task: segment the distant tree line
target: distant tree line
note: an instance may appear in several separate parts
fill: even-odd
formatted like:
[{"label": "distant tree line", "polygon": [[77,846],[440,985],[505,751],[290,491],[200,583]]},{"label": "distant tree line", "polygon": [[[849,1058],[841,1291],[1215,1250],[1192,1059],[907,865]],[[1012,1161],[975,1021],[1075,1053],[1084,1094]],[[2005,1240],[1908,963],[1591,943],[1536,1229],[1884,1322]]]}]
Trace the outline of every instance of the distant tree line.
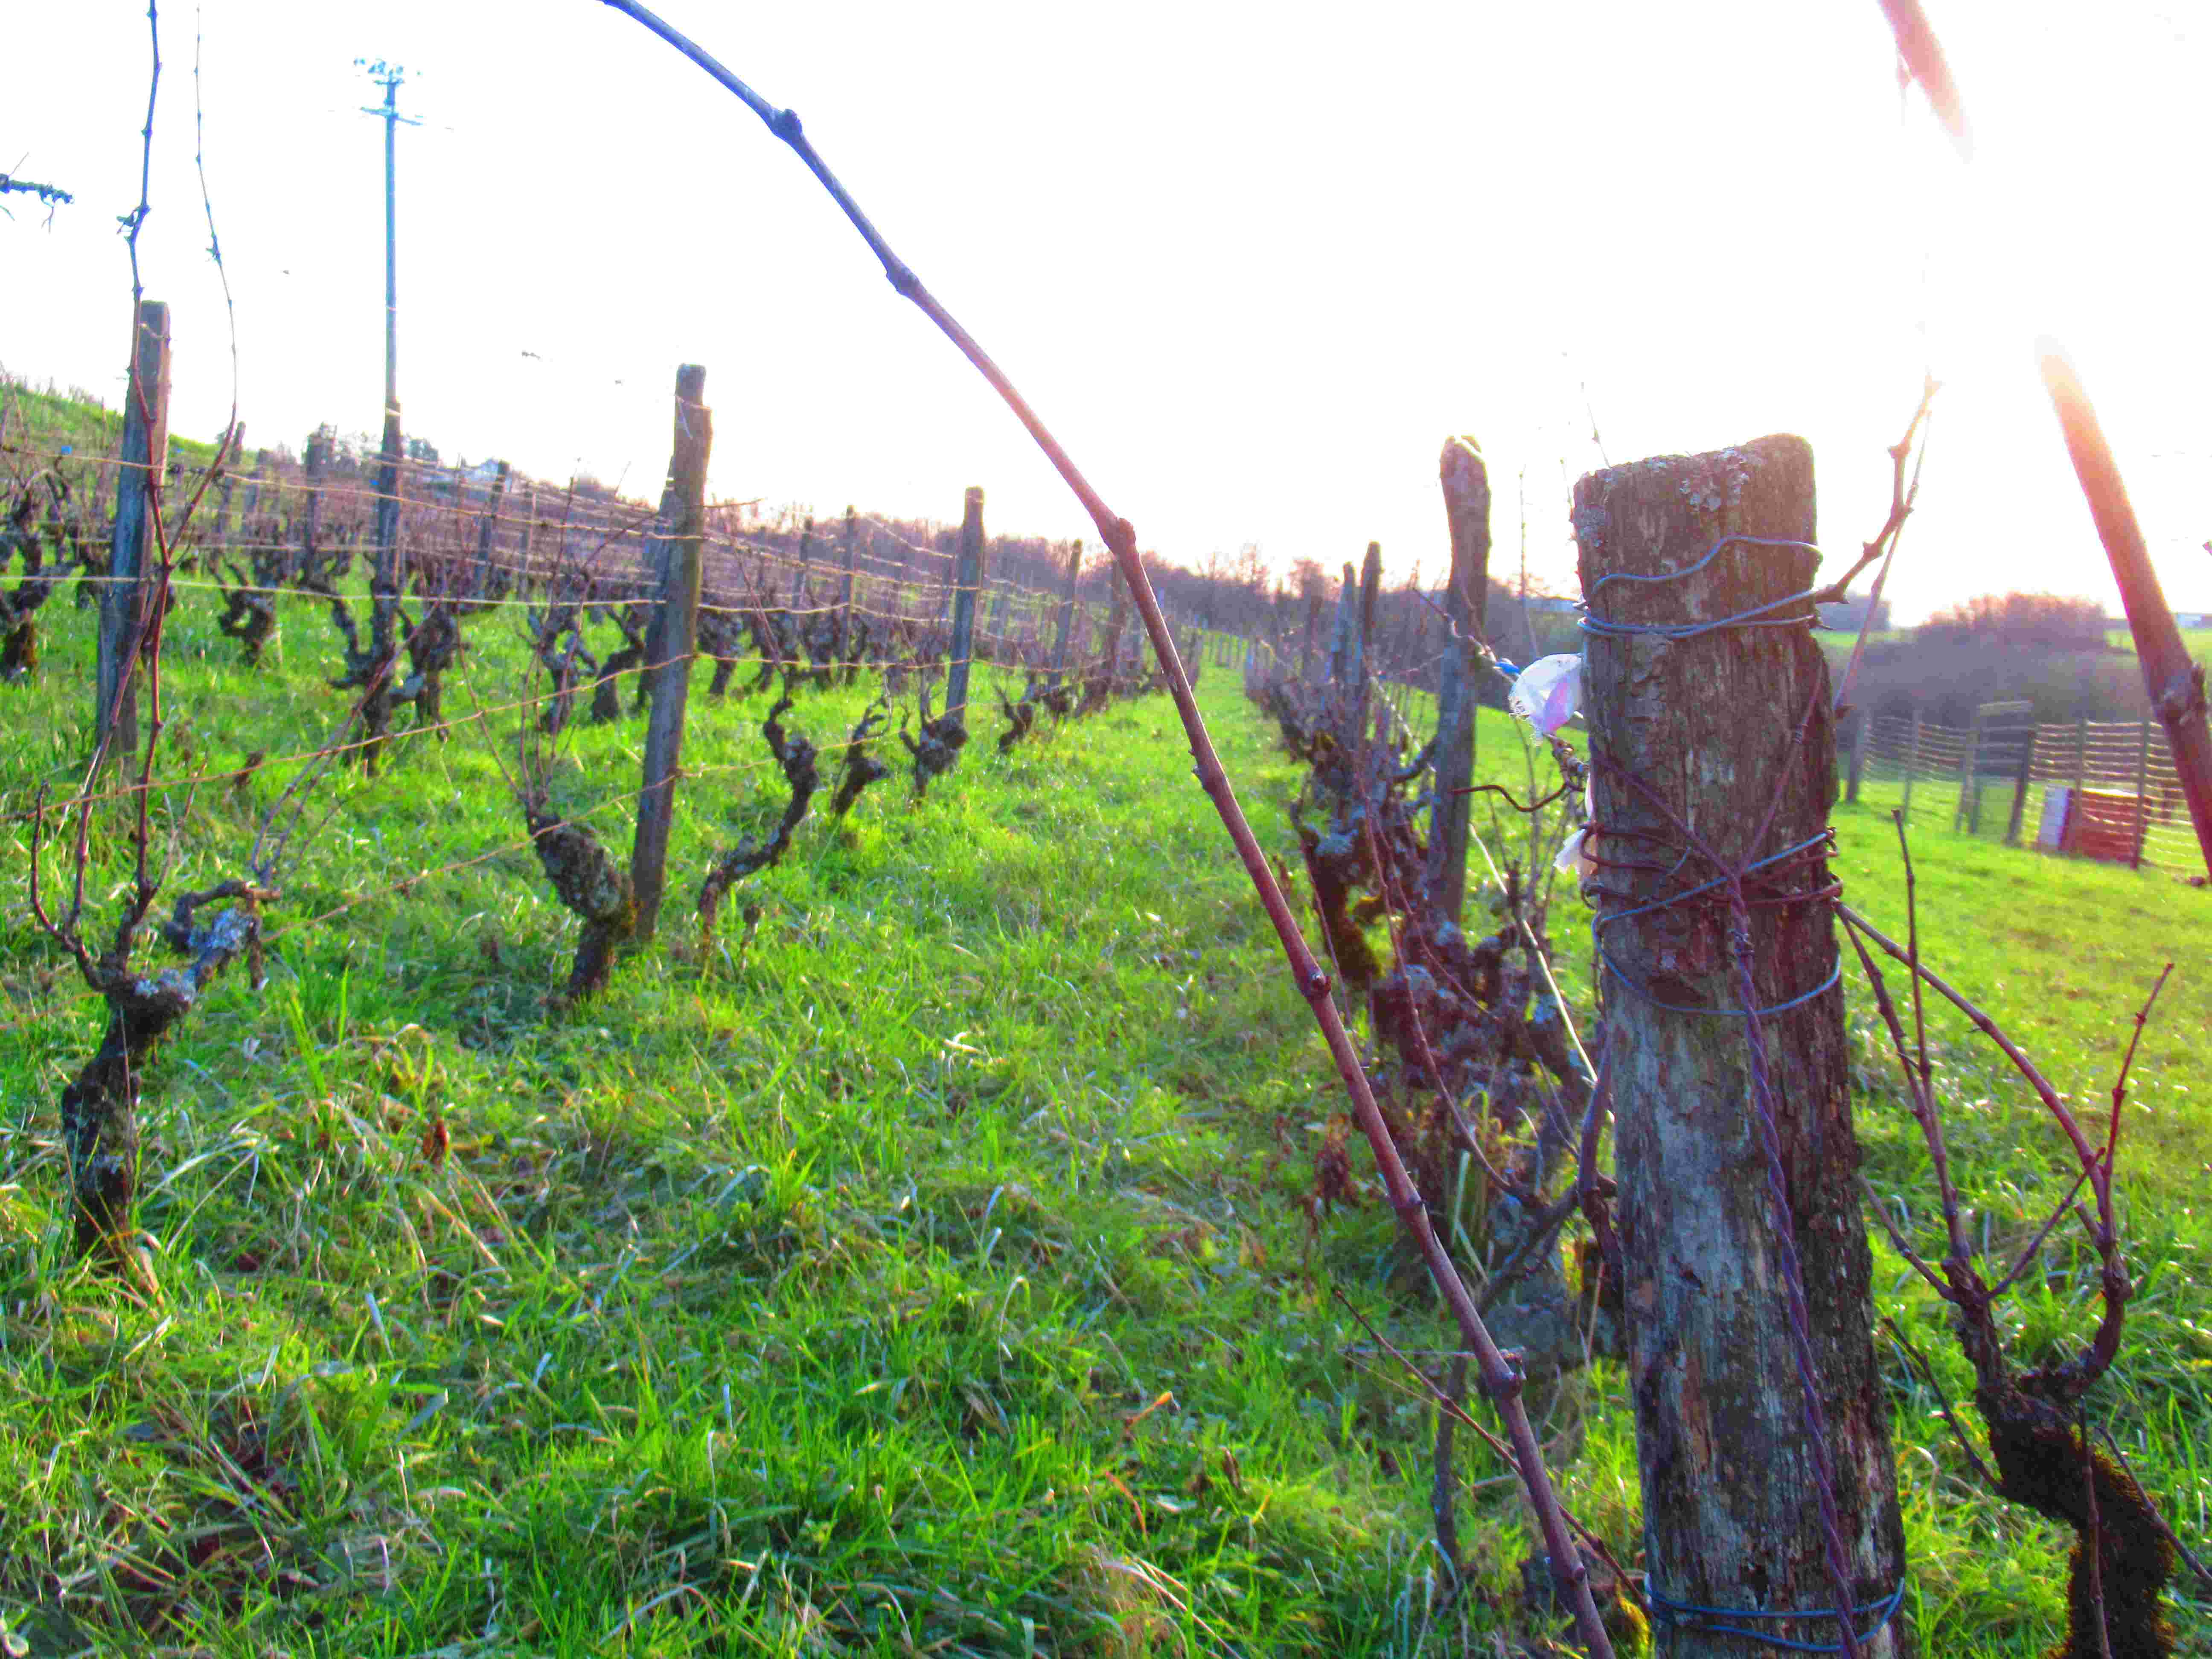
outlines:
[{"label": "distant tree line", "polygon": [[2088,599],[2043,593],[2011,593],[1974,597],[1935,613],[1914,632],[1921,647],[1957,647],[1990,642],[2041,650],[2101,652],[2107,648],[2107,626],[2100,606]]},{"label": "distant tree line", "polygon": [[2111,645],[2102,608],[2090,600],[2047,593],[1978,595],[1938,611],[1907,634],[1869,646],[1856,697],[1881,717],[1919,713],[1928,720],[1959,727],[1971,723],[1974,707],[1984,702],[2019,699],[2033,702],[2038,720],[2118,720],[2142,717],[2146,707],[2142,676],[2131,653]]}]

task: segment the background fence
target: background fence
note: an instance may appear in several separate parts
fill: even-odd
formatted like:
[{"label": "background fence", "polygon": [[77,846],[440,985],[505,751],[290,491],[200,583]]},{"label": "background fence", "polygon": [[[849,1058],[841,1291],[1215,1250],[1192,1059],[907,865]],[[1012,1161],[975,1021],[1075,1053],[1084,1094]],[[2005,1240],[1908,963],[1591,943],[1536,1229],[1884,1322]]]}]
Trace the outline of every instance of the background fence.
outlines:
[{"label": "background fence", "polygon": [[2165,736],[2154,721],[2041,723],[1996,718],[1967,728],[1941,726],[1913,715],[1855,718],[1843,735],[1845,799],[1905,811],[1910,822],[1944,825],[1971,835],[2184,872],[2195,872],[2200,855]]}]

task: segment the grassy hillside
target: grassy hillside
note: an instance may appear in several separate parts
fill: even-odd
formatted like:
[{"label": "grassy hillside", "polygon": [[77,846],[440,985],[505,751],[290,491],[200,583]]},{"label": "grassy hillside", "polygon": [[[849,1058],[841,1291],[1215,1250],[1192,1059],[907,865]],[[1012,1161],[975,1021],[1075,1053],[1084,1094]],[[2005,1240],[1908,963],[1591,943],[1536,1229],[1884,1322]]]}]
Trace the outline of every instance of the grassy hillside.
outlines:
[{"label": "grassy hillside", "polygon": [[[44,1652],[418,1653],[1445,1653],[1509,1620],[1525,1538],[1516,1501],[1485,1453],[1468,1455],[1462,1525],[1481,1591],[1444,1613],[1426,1540],[1429,1415],[1335,1297],[1413,1352],[1446,1341],[1377,1202],[1310,1216],[1311,1158],[1339,1102],[1326,1060],[1159,699],[1125,706],[1003,758],[980,739],[922,803],[882,785],[841,830],[809,822],[789,862],[738,896],[761,907],[750,946],[734,915],[702,951],[685,900],[705,857],[781,806],[757,731],[763,703],[695,698],[664,947],[623,965],[608,995],[572,1013],[548,1006],[575,933],[538,875],[483,732],[400,743],[384,778],[346,781],[273,911],[267,988],[232,975],[182,1030],[148,1081],[146,1204],[160,1295],[141,1299],[70,1261],[54,1102],[98,1038],[96,1011],[29,922],[23,810],[84,752],[85,617],[57,601],[45,666],[0,694],[0,805],[11,842],[0,957],[8,1114],[0,1125],[0,1615]],[[2163,960],[2183,964],[2139,1057],[2123,1170],[2138,1290],[2123,1368],[2092,1401],[2186,1533],[2201,1539],[2212,1496],[2212,1245],[2205,893],[1930,831],[1915,837],[1929,957],[2017,1030],[2077,1099],[2106,1088],[2134,1006]],[[318,608],[289,600],[270,667],[240,671],[197,590],[171,620],[169,775],[273,758],[252,781],[169,793],[173,891],[232,873],[288,766],[336,717],[331,637]],[[1975,1493],[1929,1391],[1891,1362],[1918,1625],[1929,1653],[2034,1654],[2062,1618],[2063,1568],[2051,1531]],[[2066,1171],[2030,1103],[1948,1022],[1937,1054],[1962,1181],[1992,1249],[2024,1237]],[[1601,1364],[1543,1402],[1569,1504],[1626,1555],[1636,1547],[1635,1460],[1620,1370]],[[1860,1120],[1877,1189],[1916,1212],[1929,1201],[1917,1136],[1855,990]],[[1201,687],[1230,771],[1273,848],[1292,852],[1282,809],[1297,777],[1224,670]],[[640,728],[627,721],[577,734],[556,794],[626,847]],[[1852,902],[1901,928],[1899,862],[1886,822],[1847,810],[1836,826]],[[2063,1238],[2017,1315],[2028,1347],[2080,1334],[2087,1257]],[[1930,1299],[1885,1252],[1877,1287],[1958,1398],[1967,1389]],[[520,696],[512,626],[484,618],[453,715]],[[805,698],[793,722],[827,744],[858,714],[860,692]],[[91,902],[104,919],[125,874],[117,823],[100,823]],[[1525,767],[1510,722],[1485,718],[1484,768],[1517,782]],[[1587,941],[1563,899],[1553,922],[1571,969]],[[2188,1641],[2212,1643],[2203,1603],[2182,1609]]]},{"label": "grassy hillside", "polygon": [[[124,416],[81,389],[37,389],[0,371],[0,443],[49,453],[67,449],[78,455],[103,456],[115,453],[120,440]],[[188,466],[205,467],[212,463],[220,431],[214,440],[201,441],[173,432],[170,440],[170,459]]]}]

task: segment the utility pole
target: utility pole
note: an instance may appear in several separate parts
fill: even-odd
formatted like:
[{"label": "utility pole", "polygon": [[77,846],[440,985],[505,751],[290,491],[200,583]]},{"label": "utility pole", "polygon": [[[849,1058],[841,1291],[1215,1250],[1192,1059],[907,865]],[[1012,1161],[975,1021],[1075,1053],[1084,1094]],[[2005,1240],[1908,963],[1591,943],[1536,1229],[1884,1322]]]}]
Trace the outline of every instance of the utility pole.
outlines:
[{"label": "utility pole", "polygon": [[421,124],[396,112],[396,94],[404,70],[380,58],[369,64],[356,60],[386,92],[383,107],[362,110],[385,121],[386,257],[386,368],[381,450],[376,501],[376,565],[372,581],[372,664],[367,673],[362,720],[368,741],[359,752],[365,765],[374,772],[389,716],[397,676],[398,605],[404,585],[398,545],[403,447],[396,379],[396,232],[395,135],[398,123]]},{"label": "utility pole", "polygon": [[386,364],[385,406],[388,414],[397,404],[396,374],[396,125],[421,125],[418,120],[399,115],[396,107],[396,92],[405,78],[403,67],[380,60],[355,60],[385,92],[383,106],[362,106],[362,111],[386,122],[385,154],[386,250]]}]

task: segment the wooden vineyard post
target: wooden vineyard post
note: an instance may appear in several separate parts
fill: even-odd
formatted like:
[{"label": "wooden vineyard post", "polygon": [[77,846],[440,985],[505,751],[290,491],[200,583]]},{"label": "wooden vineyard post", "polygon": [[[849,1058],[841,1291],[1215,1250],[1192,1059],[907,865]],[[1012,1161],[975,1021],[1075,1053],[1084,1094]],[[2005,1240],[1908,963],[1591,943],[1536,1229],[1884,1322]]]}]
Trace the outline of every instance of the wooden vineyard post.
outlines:
[{"label": "wooden vineyard post", "polygon": [[1333,623],[1326,683],[1341,686],[1349,683],[1352,667],[1353,636],[1356,629],[1359,580],[1353,566],[1348,561],[1342,568],[1340,586]]},{"label": "wooden vineyard post", "polygon": [[1916,707],[1912,714],[1906,755],[1904,769],[1902,799],[1899,811],[1902,817],[1909,821],[1913,786],[1920,748],[1923,717],[1921,710]]},{"label": "wooden vineyard post", "polygon": [[1084,548],[1084,542],[1079,538],[1073,543],[1068,558],[1063,585],[1051,670],[1050,685],[1056,687],[1061,684],[1065,673]]},{"label": "wooden vineyard post", "polygon": [[1354,637],[1352,644],[1350,676],[1355,704],[1364,722],[1369,700],[1376,608],[1380,587],[1382,560],[1379,543],[1369,543],[1361,568]]},{"label": "wooden vineyard post", "polygon": [[2087,777],[2088,720],[2085,717],[2076,722],[2076,747],[2075,769],[2075,799],[2077,804],[2086,791]]},{"label": "wooden vineyard post", "polygon": [[983,544],[982,517],[984,494],[981,487],[970,487],[965,493],[963,523],[960,530],[953,600],[952,630],[944,714],[964,726],[978,591],[981,578]]},{"label": "wooden vineyard post", "polygon": [[1317,591],[1306,598],[1304,624],[1298,677],[1300,684],[1310,685],[1314,681],[1314,657],[1323,599]]},{"label": "wooden vineyard post", "polygon": [[[1743,1642],[1685,1607],[1752,1613],[1762,1638],[1834,1644],[1835,1620],[1776,1614],[1838,1607],[1837,1568],[1853,1606],[1887,1603],[1905,1569],[1886,1394],[1872,1345],[1871,1262],[1858,1196],[1842,990],[1822,841],[1835,793],[1834,736],[1826,662],[1806,629],[1726,626],[1671,640],[1642,629],[1687,627],[1771,606],[1797,613],[1819,560],[1810,546],[1760,546],[1733,537],[1814,542],[1812,453],[1802,439],[1778,435],[1704,456],[1661,458],[1585,476],[1573,492],[1582,585],[1590,611],[1584,691],[1601,856],[1618,859],[1595,884],[1617,1155],[1619,1226],[1650,1589],[1671,1623],[1669,1659],[1740,1659]],[[1881,1659],[1907,1650],[1899,1623],[1860,1615],[1858,1654]],[[1817,1468],[1828,1468],[1842,1559],[1832,1560]],[[1713,878],[1797,848],[1750,876],[1748,904]],[[1810,1423],[1806,1377],[1823,1427]],[[1772,1192],[1791,1206],[1784,1230]]]},{"label": "wooden vineyard post", "polygon": [[696,653],[697,613],[701,592],[706,468],[711,444],[711,413],[703,403],[705,369],[685,364],[677,373],[673,447],[665,501],[668,505],[668,541],[654,625],[666,672],[655,674],[646,740],[642,783],[631,861],[631,879],[636,903],[635,938],[641,943],[652,939],[663,891],[692,660]]},{"label": "wooden vineyard post", "polygon": [[1436,801],[1431,816],[1428,881],[1432,905],[1455,924],[1462,919],[1472,797],[1464,792],[1471,782],[1474,759],[1476,642],[1484,634],[1490,539],[1490,494],[1485,463],[1473,438],[1457,436],[1445,441],[1439,464],[1451,549],[1450,574],[1443,607],[1449,630],[1441,662],[1434,757]]},{"label": "wooden vineyard post", "polygon": [[958,583],[957,570],[958,556],[957,549],[950,556],[954,565],[950,580],[940,584],[938,597],[937,621],[942,625],[950,626],[951,611],[955,603]]},{"label": "wooden vineyard post", "polygon": [[295,579],[303,586],[312,583],[317,576],[319,559],[319,539],[323,493],[322,480],[329,453],[329,441],[319,428],[308,437],[302,465],[302,486],[306,499],[301,518],[300,548]]},{"label": "wooden vineyard post", "polygon": [[486,599],[496,597],[493,565],[500,507],[511,473],[508,461],[500,460],[479,525],[475,589],[475,598]]},{"label": "wooden vineyard post", "polygon": [[134,317],[132,350],[123,428],[107,584],[102,591],[95,683],[94,738],[106,757],[129,757],[137,747],[136,659],[149,616],[155,546],[154,516],[159,510],[161,483],[166,471],[170,358],[169,315],[166,302],[141,301]]}]

